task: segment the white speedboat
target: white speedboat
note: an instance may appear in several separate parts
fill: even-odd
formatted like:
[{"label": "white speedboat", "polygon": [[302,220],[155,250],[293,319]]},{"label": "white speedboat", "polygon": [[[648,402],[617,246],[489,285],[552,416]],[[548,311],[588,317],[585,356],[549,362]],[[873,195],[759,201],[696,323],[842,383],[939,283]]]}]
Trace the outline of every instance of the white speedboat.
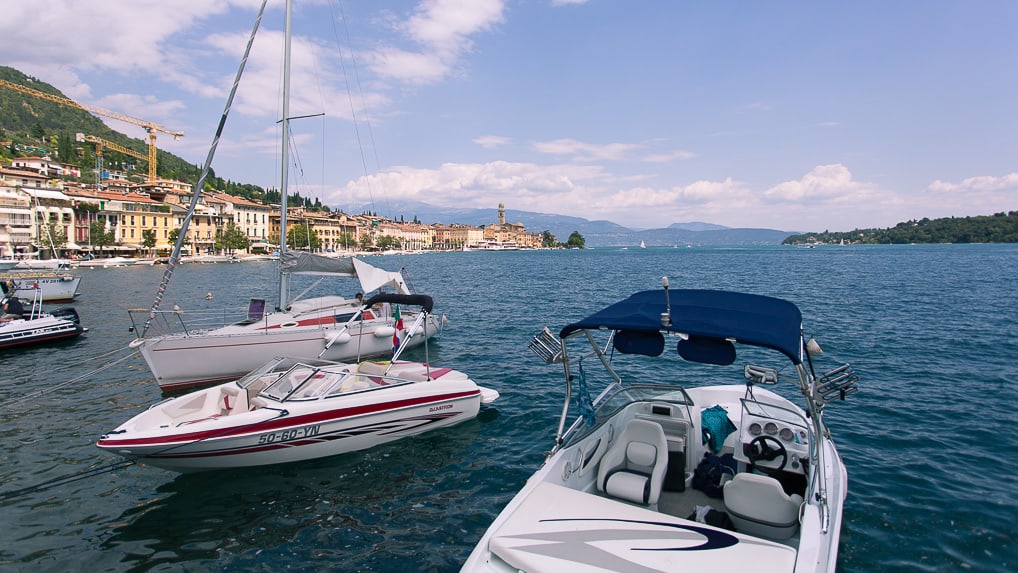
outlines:
[{"label": "white speedboat", "polygon": [[145,464],[181,472],[266,465],[325,457],[363,449],[476,418],[481,404],[496,401],[498,392],[478,386],[463,372],[416,362],[377,362],[341,363],[311,359],[277,358],[238,380],[159,402],[100,438],[97,447]]},{"label": "white speedboat", "polygon": [[17,296],[9,295],[3,297],[2,302],[5,313],[0,318],[0,349],[19,347],[39,344],[77,337],[88,330],[80,325],[80,319],[75,309],[70,307],[57,309],[50,312],[43,311],[37,294],[29,310],[25,310]]},{"label": "white speedboat", "polygon": [[[397,344],[419,345],[441,331],[441,319],[431,314],[433,301],[428,296],[411,294],[403,273],[384,271],[357,259],[333,259],[287,250],[280,261],[280,272],[287,274],[317,274],[357,278],[365,293],[389,288],[400,294],[391,299],[374,299],[368,306],[353,298],[326,296],[293,301],[283,310],[267,312],[265,299],[255,299],[250,302],[247,315],[228,325],[207,329],[183,323],[192,315],[176,310],[158,313],[166,333],[139,337],[130,344],[138,348],[162,390],[177,390],[236,379],[263,362],[266,356],[306,356],[335,361],[354,361],[391,354]],[[420,320],[423,326],[415,336],[409,338],[407,325]],[[415,310],[415,306],[424,305],[426,300],[427,310]],[[185,327],[170,332],[178,322]],[[131,310],[148,315],[148,309]]]},{"label": "white speedboat", "polygon": [[[712,290],[669,290],[665,279],[663,290],[639,292],[561,330],[557,338],[547,329],[531,342],[531,348],[550,363],[561,363],[565,376],[565,404],[553,448],[545,462],[488,528],[462,569],[469,572],[656,571],[835,571],[848,475],[824,423],[824,404],[855,392],[857,378],[847,364],[818,377],[808,348],[818,349],[814,342],[803,342],[800,310],[788,301],[764,296]],[[802,395],[804,409],[767,387],[788,381]],[[719,366],[733,365],[731,384],[715,384]],[[648,367],[647,357],[659,357],[658,368]]]},{"label": "white speedboat", "polygon": [[75,266],[81,268],[105,268],[129,266],[136,264],[138,259],[116,256],[112,257],[103,257],[75,262]]}]

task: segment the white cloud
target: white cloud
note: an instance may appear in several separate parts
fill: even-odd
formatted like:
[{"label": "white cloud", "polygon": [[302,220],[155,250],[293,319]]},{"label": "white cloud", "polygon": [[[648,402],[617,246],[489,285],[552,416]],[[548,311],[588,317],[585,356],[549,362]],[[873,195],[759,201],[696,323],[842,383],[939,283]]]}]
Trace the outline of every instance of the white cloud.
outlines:
[{"label": "white cloud", "polygon": [[[251,1],[226,0],[217,2],[166,2],[162,0],[105,0],[101,2],[80,2],[76,0],[51,0],[41,10],[40,5],[27,2],[14,2],[4,6],[4,16],[0,21],[0,37],[4,37],[7,65],[35,74],[63,69],[106,69],[126,74],[133,73],[158,74],[167,61],[166,54],[173,52],[174,38],[203,19],[226,12],[236,5],[251,6]],[[80,87],[74,96],[88,95]]]},{"label": "white cloud", "polygon": [[928,189],[933,192],[954,194],[972,192],[978,193],[1000,191],[1018,191],[1018,173],[1011,173],[1002,177],[982,176],[968,178],[957,184],[937,180],[930,184]]},{"label": "white cloud", "polygon": [[595,161],[615,161],[625,159],[634,151],[640,149],[641,145],[623,143],[601,144],[591,144],[567,138],[543,142],[537,142],[532,145],[533,149],[542,153],[559,156],[570,156],[573,160],[586,162]]},{"label": "white cloud", "polygon": [[504,20],[504,2],[500,0],[425,0],[419,4],[413,15],[406,20],[394,24],[395,29],[404,34],[414,47],[400,47],[384,45],[365,55],[368,64],[379,76],[413,84],[431,84],[447,76],[473,47],[471,36],[488,31]]},{"label": "white cloud", "polygon": [[698,157],[698,154],[690,151],[682,150],[675,150],[668,152],[651,154],[642,158],[642,161],[654,163],[669,163],[675,161],[680,161],[692,159]]},{"label": "white cloud", "polygon": [[506,137],[491,135],[487,135],[483,136],[480,136],[474,139],[473,142],[487,149],[490,149],[511,144],[512,140]]},{"label": "white cloud", "polygon": [[567,165],[543,165],[498,161],[487,163],[446,163],[435,169],[425,169],[398,167],[376,175],[358,178],[330,195],[328,199],[330,204],[356,204],[366,201],[372,194],[380,193],[391,199],[406,199],[422,201],[441,206],[483,208],[490,207],[494,201],[511,196],[515,209],[546,211],[549,204],[569,205],[583,199],[577,192],[590,188],[590,183],[606,176],[599,167]]},{"label": "white cloud", "polygon": [[764,193],[765,197],[773,200],[795,202],[806,201],[829,201],[838,202],[842,200],[857,200],[867,196],[873,196],[878,193],[874,184],[853,181],[851,172],[844,165],[838,164],[818,166],[797,181],[789,181],[778,184],[768,189]]},{"label": "white cloud", "polygon": [[927,217],[931,218],[957,216],[989,215],[998,212],[1012,210],[1018,205],[1018,173],[1011,173],[1001,176],[976,176],[964,179],[959,184],[938,180],[930,184],[921,198],[921,202],[924,207],[923,212],[912,212],[903,220]]}]

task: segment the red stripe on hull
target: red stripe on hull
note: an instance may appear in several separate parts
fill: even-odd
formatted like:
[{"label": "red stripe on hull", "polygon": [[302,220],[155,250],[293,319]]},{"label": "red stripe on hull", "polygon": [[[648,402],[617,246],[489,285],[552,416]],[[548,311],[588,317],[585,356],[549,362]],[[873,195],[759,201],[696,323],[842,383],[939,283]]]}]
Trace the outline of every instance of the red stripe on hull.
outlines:
[{"label": "red stripe on hull", "polygon": [[385,411],[462,398],[478,395],[480,391],[474,390],[439,396],[432,396],[332,410],[287,418],[275,418],[259,423],[246,424],[233,429],[222,429],[150,438],[132,438],[124,439],[110,438],[100,439],[97,445],[110,448],[116,447],[145,446],[165,444],[170,445],[212,438],[223,438],[274,430],[317,423],[322,423]]}]

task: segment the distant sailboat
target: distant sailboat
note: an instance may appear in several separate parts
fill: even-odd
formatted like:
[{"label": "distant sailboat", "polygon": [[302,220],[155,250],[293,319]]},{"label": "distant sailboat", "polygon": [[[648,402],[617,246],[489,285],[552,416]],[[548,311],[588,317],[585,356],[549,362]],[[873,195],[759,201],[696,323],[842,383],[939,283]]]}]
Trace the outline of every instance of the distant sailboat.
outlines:
[{"label": "distant sailboat", "polygon": [[641,248],[646,248],[646,246],[645,242],[641,240],[640,247]]}]

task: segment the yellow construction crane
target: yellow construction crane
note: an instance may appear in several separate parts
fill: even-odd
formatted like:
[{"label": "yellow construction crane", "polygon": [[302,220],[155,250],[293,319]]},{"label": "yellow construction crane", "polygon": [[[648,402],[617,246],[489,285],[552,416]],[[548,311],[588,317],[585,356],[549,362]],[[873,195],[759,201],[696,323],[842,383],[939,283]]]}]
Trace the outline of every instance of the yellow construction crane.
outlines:
[{"label": "yellow construction crane", "polygon": [[[147,159],[149,164],[148,181],[153,183],[156,179],[156,132],[160,131],[173,136],[175,140],[185,134],[181,132],[173,131],[159,124],[108,110],[89,104],[82,104],[66,98],[37,90],[5,80],[0,79],[0,87],[5,87],[29,95],[59,104],[80,109],[98,115],[115,119],[143,127],[147,132],[149,137],[148,146],[148,155]],[[115,149],[111,144],[105,146]],[[130,154],[135,152],[124,152]]]},{"label": "yellow construction crane", "polygon": [[94,136],[77,133],[75,138],[77,142],[90,142],[96,145],[95,156],[96,154],[96,182],[97,186],[101,186],[103,167],[103,148],[107,148],[139,159],[148,161],[151,157],[107,140]]}]

